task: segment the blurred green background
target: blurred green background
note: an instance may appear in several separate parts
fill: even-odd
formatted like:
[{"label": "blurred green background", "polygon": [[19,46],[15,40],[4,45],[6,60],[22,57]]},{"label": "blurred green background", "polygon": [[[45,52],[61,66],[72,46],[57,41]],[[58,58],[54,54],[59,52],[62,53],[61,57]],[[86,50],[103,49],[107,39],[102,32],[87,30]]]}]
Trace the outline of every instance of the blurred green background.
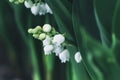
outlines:
[{"label": "blurred green background", "polygon": [[[0,0],[0,80],[120,80],[120,58],[119,60],[120,52],[120,30],[120,0],[44,0],[48,3],[52,10],[54,14],[53,15],[47,14],[44,16],[35,16],[31,14],[30,10],[25,8],[23,4],[16,5],[12,3],[11,3],[7,0]],[[32,38],[33,37],[29,35],[27,31],[29,28],[33,28],[37,26],[38,25],[45,25],[43,24],[48,23],[55,27],[55,29],[59,31],[61,33],[66,33],[66,38],[75,44],[76,45],[68,46],[68,48],[70,51],[71,57],[70,62],[68,62],[64,64],[62,64],[58,58],[53,55],[47,56],[44,55],[41,42],[37,40]],[[82,62],[78,64],[78,63],[75,62],[74,57],[74,53],[79,50],[80,51],[83,58]]]}]

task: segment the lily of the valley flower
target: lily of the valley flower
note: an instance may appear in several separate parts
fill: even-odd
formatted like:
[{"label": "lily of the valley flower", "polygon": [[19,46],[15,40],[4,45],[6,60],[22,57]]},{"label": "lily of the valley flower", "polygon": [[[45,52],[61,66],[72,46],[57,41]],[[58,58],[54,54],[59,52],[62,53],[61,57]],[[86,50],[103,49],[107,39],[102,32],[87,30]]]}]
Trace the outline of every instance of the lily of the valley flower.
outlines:
[{"label": "lily of the valley flower", "polygon": [[57,57],[64,49],[61,45],[54,44],[54,48],[53,52],[54,52]]},{"label": "lily of the valley flower", "polygon": [[52,29],[50,24],[47,24],[43,25],[43,31],[46,32],[50,32],[51,30]]},{"label": "lily of the valley flower", "polygon": [[51,42],[51,38],[49,36],[45,36],[47,37],[43,40],[43,46],[49,45]]},{"label": "lily of the valley flower", "polygon": [[24,4],[26,8],[31,8],[33,6],[33,2],[30,0],[26,1],[25,0]]},{"label": "lily of the valley flower", "polygon": [[39,10],[39,15],[45,15],[46,13],[46,8],[44,3],[40,3]]},{"label": "lily of the valley flower", "polygon": [[62,63],[66,63],[68,60],[69,62],[70,54],[68,50],[69,49],[64,48],[67,46],[65,44],[64,46],[65,40],[65,39],[64,35],[60,34],[53,28],[52,28],[50,24],[46,24],[44,25],[42,26],[44,27],[38,26],[37,26],[34,28],[32,28],[28,29],[28,33],[33,34],[33,37],[42,41],[44,49],[44,54],[47,55],[54,53],[55,53],[56,56],[58,56]]},{"label": "lily of the valley flower", "polygon": [[58,34],[54,36],[53,39],[53,43],[61,45],[59,44],[61,44],[65,41],[65,37],[61,34]]},{"label": "lily of the valley flower", "polygon": [[45,55],[47,55],[51,54],[52,50],[54,49],[53,45],[47,45],[44,47],[44,51]]},{"label": "lily of the valley flower", "polygon": [[66,63],[64,62],[69,61],[70,55],[69,51],[66,49],[59,54],[59,59],[60,59],[62,63]]},{"label": "lily of the valley flower", "polygon": [[37,15],[39,13],[39,9],[40,3],[36,3],[38,4],[33,4],[32,8],[31,6],[31,11],[33,15]]},{"label": "lily of the valley flower", "polygon": [[46,13],[54,14],[53,13],[51,9],[47,3],[45,3],[46,11]]},{"label": "lily of the valley flower", "polygon": [[79,63],[81,62],[82,58],[80,52],[76,52],[74,56],[76,62]]}]

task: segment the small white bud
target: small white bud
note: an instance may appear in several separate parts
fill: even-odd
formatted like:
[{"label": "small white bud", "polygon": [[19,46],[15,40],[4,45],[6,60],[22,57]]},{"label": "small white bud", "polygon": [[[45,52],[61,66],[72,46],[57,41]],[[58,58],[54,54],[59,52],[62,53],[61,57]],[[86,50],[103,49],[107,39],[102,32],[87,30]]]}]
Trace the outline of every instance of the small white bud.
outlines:
[{"label": "small white bud", "polygon": [[65,37],[61,34],[58,34],[54,36],[53,39],[53,43],[56,44],[61,44],[65,41]]},{"label": "small white bud", "polygon": [[81,62],[82,58],[80,52],[76,52],[74,56],[76,62],[79,63]]},{"label": "small white bud", "polygon": [[51,38],[49,36],[45,36],[47,37],[43,40],[43,46],[49,45],[51,42]]},{"label": "small white bud", "polygon": [[43,27],[43,31],[46,32],[50,32],[51,30],[51,25],[49,24],[44,24]]},{"label": "small white bud", "polygon": [[62,63],[66,63],[64,62],[69,61],[70,55],[69,51],[66,49],[59,54],[59,59],[60,59]]},{"label": "small white bud", "polygon": [[26,8],[31,8],[33,6],[33,2],[30,0],[26,1],[25,0],[24,4]]},{"label": "small white bud", "polygon": [[53,45],[47,45],[44,47],[44,51],[45,55],[47,55],[51,54],[52,50],[54,49]]},{"label": "small white bud", "polygon": [[46,13],[54,14],[53,13],[51,9],[47,3],[45,3]]},{"label": "small white bud", "polygon": [[46,38],[46,34],[44,33],[42,33],[39,35],[39,39],[42,40]]},{"label": "small white bud", "polygon": [[40,4],[39,3],[37,4],[33,4],[32,8],[31,6],[31,11],[33,15],[37,15],[39,12],[39,8]]}]

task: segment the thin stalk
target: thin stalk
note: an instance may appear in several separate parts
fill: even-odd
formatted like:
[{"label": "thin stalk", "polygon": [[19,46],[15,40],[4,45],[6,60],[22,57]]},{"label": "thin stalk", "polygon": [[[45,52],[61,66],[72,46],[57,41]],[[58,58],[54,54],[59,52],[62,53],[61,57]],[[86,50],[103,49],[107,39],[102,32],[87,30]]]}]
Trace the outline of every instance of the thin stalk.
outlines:
[{"label": "thin stalk", "polygon": [[[50,56],[46,56],[44,57],[43,55],[45,67],[46,75],[46,80],[52,80],[52,76],[53,64],[53,56],[51,54]],[[46,15],[45,18],[45,23],[48,24],[49,24],[49,15]]]},{"label": "thin stalk", "polygon": [[[28,44],[30,52],[31,59],[33,67],[34,72],[33,73],[33,80],[41,80],[40,72],[38,62],[39,64],[36,53],[35,49],[34,45],[35,46],[33,41],[32,38],[30,38]],[[28,26],[31,26],[32,21],[30,20],[32,20],[30,16],[29,15],[28,22]]]}]

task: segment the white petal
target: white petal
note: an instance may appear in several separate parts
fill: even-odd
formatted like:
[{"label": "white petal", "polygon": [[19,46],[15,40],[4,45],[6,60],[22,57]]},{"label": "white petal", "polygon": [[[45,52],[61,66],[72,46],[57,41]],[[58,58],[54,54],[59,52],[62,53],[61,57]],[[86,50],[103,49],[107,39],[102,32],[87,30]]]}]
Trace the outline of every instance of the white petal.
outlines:
[{"label": "white petal", "polygon": [[61,34],[58,34],[53,37],[53,41],[51,41],[55,44],[61,44],[65,41],[65,37]]},{"label": "white petal", "polygon": [[52,10],[51,9],[47,3],[45,3],[45,7],[47,11],[47,13],[53,14]]},{"label": "white petal", "polygon": [[44,3],[40,3],[39,10],[39,15],[45,15],[46,11],[47,11],[45,7],[45,4]]},{"label": "white petal", "polygon": [[40,4],[38,3],[39,4],[35,4],[31,7],[31,11],[33,15],[37,15],[39,12],[39,8]]},{"label": "white petal", "polygon": [[52,50],[54,49],[53,45],[47,45],[44,47],[44,51],[45,55],[47,55],[51,54]]},{"label": "white petal", "polygon": [[47,35],[44,41],[43,39],[43,46],[49,45],[51,42],[51,38],[48,36]]},{"label": "white petal", "polygon": [[81,62],[82,58],[80,52],[76,52],[74,56],[76,62],[79,63]]},{"label": "white petal", "polygon": [[60,45],[55,44],[54,46],[54,50],[53,51],[56,55],[57,56],[62,52],[64,48]]},{"label": "white petal", "polygon": [[30,0],[26,1],[25,0],[24,4],[26,8],[31,8],[33,6],[33,2]]},{"label": "white petal", "polygon": [[66,49],[59,54],[59,59],[60,59],[62,63],[66,63],[64,62],[69,61],[70,55],[69,51]]}]

